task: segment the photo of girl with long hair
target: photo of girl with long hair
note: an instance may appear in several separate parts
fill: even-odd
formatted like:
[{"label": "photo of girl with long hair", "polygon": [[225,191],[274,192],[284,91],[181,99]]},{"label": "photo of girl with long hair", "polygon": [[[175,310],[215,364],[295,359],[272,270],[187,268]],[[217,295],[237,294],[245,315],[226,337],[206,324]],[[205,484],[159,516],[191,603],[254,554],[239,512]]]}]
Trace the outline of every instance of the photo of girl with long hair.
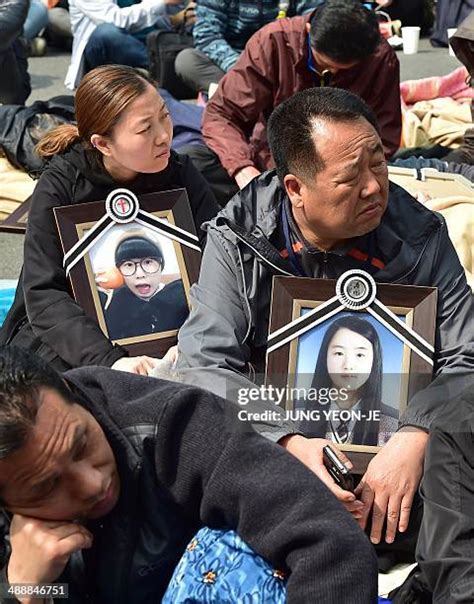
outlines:
[{"label": "photo of girl with long hair", "polygon": [[[326,405],[305,401],[305,409],[318,409],[320,413],[320,421],[303,420],[300,425],[306,436],[324,438],[339,444],[351,444],[380,446],[386,443],[397,427],[397,419],[394,415],[394,409],[382,402],[383,354],[379,336],[374,326],[368,321],[359,317],[346,315],[333,321],[324,334],[318,356],[311,387],[315,391],[322,389],[336,389],[339,393],[337,398]],[[344,411],[351,413],[340,413]]]}]

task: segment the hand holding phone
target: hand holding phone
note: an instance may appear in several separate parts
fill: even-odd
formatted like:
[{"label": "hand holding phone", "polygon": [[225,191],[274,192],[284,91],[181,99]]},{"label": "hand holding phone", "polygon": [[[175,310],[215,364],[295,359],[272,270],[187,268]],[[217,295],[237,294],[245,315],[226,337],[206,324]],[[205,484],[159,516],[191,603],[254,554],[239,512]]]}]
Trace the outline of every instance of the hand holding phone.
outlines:
[{"label": "hand holding phone", "polygon": [[354,480],[351,473],[338,457],[333,448],[327,445],[323,449],[323,461],[327,470],[338,486],[345,490],[352,492],[354,491]]}]

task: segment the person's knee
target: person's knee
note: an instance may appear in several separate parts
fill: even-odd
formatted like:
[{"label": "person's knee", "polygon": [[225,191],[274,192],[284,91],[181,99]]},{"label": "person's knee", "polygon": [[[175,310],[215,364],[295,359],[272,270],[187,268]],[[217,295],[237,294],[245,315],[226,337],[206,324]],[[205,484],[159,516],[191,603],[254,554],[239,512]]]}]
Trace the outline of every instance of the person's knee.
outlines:
[{"label": "person's knee", "polygon": [[175,60],[175,70],[177,74],[181,77],[191,77],[196,67],[196,49],[192,48],[185,48],[179,52]]},{"label": "person's knee", "polygon": [[113,24],[105,23],[98,25],[88,40],[87,47],[91,48],[100,46],[103,47],[109,47],[117,44],[122,34],[122,30]]},{"label": "person's knee", "polygon": [[120,46],[122,36],[122,32],[119,28],[111,24],[105,23],[97,26],[87,43],[84,53],[87,69],[91,69],[109,62],[109,58],[114,56],[114,49]]},{"label": "person's knee", "polygon": [[37,36],[48,24],[48,7],[40,0],[33,0],[30,5],[26,19],[24,23],[24,35],[26,39],[30,40]]}]

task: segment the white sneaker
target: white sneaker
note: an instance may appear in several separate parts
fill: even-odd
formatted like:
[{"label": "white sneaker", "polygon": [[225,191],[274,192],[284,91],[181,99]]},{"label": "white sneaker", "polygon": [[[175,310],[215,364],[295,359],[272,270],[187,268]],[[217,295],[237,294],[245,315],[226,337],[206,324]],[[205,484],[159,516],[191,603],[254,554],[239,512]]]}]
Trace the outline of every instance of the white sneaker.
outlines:
[{"label": "white sneaker", "polygon": [[45,38],[40,37],[36,37],[28,42],[28,56],[33,57],[40,57],[45,55],[47,46]]}]

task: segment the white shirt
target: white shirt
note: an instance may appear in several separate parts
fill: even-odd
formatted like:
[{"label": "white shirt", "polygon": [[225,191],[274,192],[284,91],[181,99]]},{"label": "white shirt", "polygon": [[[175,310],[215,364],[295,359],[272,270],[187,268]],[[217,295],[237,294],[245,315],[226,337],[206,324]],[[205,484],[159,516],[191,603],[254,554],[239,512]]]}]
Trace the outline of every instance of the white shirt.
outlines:
[{"label": "white shirt", "polygon": [[65,80],[66,87],[73,89],[78,85],[83,73],[83,54],[88,41],[97,26],[103,23],[109,23],[132,32],[153,26],[159,16],[166,13],[166,6],[163,0],[143,0],[138,4],[122,8],[118,6],[115,0],[69,0],[69,10],[73,40],[73,44],[71,62]]}]

